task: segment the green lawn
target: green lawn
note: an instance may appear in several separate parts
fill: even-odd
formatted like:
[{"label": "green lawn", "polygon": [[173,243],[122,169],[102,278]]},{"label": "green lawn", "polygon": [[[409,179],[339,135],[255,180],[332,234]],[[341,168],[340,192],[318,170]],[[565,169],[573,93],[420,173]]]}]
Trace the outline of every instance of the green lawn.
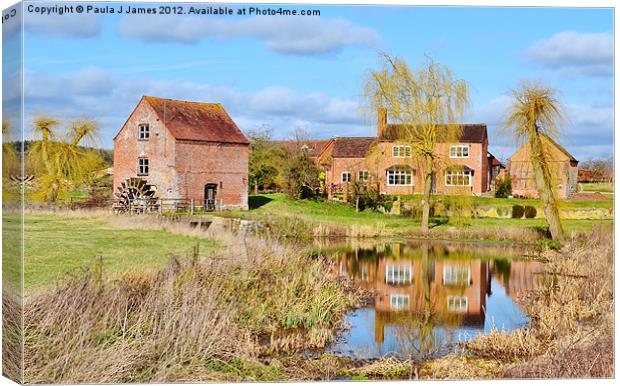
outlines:
[{"label": "green lawn", "polygon": [[[370,211],[356,212],[352,206],[343,203],[332,201],[295,200],[289,198],[283,194],[264,194],[249,197],[250,211],[229,213],[226,215],[233,216],[239,216],[257,219],[270,216],[294,216],[310,222],[340,225],[372,225],[380,222],[384,224],[386,229],[393,231],[394,236],[406,235],[408,230],[417,230],[420,224],[419,220],[409,217],[392,215]],[[529,227],[534,228],[546,226],[544,219],[509,219],[475,218],[468,229],[480,230]],[[587,231],[597,224],[611,224],[611,220],[563,220],[566,231]],[[479,204],[486,202],[490,203],[496,200],[505,200],[507,204],[518,203],[522,205],[534,205],[538,200],[499,199],[479,197],[475,197]],[[449,224],[434,224],[433,230],[444,230],[453,226]],[[587,202],[590,204],[600,204],[600,202]],[[585,202],[576,201],[581,205],[585,205]]]},{"label": "green lawn", "polygon": [[[27,215],[25,220],[24,287],[27,294],[37,290],[67,276],[66,273],[82,267],[93,267],[95,255],[103,256],[104,272],[114,273],[133,268],[161,268],[168,260],[171,253],[185,256],[198,240],[201,244],[201,253],[213,247],[213,241],[175,234],[160,230],[122,229],[111,226],[104,219],[90,218],[64,218],[59,216],[41,215]],[[2,229],[9,230],[19,226],[18,217],[4,216]],[[13,270],[7,274],[14,276],[20,272]]]},{"label": "green lawn", "polygon": [[236,212],[235,215],[249,215],[249,217],[259,217],[263,215],[279,215],[294,216],[305,220],[314,221],[323,221],[343,225],[366,225],[380,221],[384,223],[387,228],[397,228],[410,227],[413,219],[404,217],[388,215],[383,213],[372,211],[368,211],[356,212],[352,206],[340,202],[334,201],[294,200],[283,194],[277,193],[252,196],[249,197],[250,212]]},{"label": "green lawn", "polygon": [[580,191],[589,192],[614,193],[614,188],[613,183],[579,183]]}]

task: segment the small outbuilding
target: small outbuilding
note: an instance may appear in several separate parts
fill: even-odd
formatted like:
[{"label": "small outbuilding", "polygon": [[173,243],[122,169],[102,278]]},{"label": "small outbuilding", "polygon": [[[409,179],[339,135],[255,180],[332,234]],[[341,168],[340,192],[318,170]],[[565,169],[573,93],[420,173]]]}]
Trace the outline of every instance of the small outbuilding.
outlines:
[{"label": "small outbuilding", "polygon": [[[543,135],[542,139],[544,152],[547,158],[553,180],[554,192],[558,198],[569,198],[577,192],[578,186],[578,165],[579,161],[574,157],[563,147],[548,136]],[[512,195],[519,197],[525,197],[534,198],[538,197],[538,193],[533,166],[531,159],[531,152],[530,145],[526,143],[513,154],[508,160],[508,170],[510,174],[512,182]]]}]

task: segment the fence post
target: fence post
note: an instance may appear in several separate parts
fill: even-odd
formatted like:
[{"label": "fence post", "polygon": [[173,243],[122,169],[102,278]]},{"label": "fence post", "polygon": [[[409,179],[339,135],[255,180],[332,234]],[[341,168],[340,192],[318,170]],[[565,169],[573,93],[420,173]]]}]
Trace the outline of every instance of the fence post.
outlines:
[{"label": "fence post", "polygon": [[102,281],[102,272],[103,258],[101,255],[97,255],[96,257],[95,255],[95,266],[94,270],[95,278],[95,283],[97,287],[101,287]]},{"label": "fence post", "polygon": [[160,199],[159,202],[159,214],[163,214],[163,199]]},{"label": "fence post", "polygon": [[199,255],[199,249],[200,243],[198,242],[197,241],[193,248],[193,254],[192,259],[193,257],[193,262],[195,265],[198,261]]},{"label": "fence post", "polygon": [[190,202],[190,214],[193,215],[194,213],[194,199],[192,198]]}]

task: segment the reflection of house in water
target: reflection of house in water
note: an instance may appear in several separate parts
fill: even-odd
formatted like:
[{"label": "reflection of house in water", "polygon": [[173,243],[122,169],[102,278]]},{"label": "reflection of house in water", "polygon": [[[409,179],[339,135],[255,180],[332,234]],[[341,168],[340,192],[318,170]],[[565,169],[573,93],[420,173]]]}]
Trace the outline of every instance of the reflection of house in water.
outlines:
[{"label": "reflection of house in water", "polygon": [[463,258],[450,253],[441,246],[424,243],[417,245],[393,244],[383,252],[358,250],[340,256],[338,264],[338,274],[351,276],[360,281],[362,286],[375,292],[375,341],[383,342],[385,325],[397,323],[396,319],[401,318],[405,312],[422,316],[427,310],[433,317],[434,323],[441,323],[449,320],[455,324],[480,327],[484,325],[487,292],[491,290],[488,262],[479,259]]},{"label": "reflection of house in water", "polygon": [[500,264],[498,261],[493,265],[492,270],[493,275],[497,277],[500,282],[505,289],[507,295],[515,300],[526,292],[537,288],[541,283],[544,277],[539,274],[542,270],[542,263],[538,262],[516,261],[504,261]]}]

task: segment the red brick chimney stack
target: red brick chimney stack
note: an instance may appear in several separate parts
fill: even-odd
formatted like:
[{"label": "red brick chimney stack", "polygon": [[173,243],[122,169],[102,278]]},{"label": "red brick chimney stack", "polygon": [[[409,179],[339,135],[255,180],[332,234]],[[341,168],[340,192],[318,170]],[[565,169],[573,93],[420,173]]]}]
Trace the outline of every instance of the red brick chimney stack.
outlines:
[{"label": "red brick chimney stack", "polygon": [[387,128],[387,110],[385,107],[382,107],[378,108],[378,136],[380,139]]}]

